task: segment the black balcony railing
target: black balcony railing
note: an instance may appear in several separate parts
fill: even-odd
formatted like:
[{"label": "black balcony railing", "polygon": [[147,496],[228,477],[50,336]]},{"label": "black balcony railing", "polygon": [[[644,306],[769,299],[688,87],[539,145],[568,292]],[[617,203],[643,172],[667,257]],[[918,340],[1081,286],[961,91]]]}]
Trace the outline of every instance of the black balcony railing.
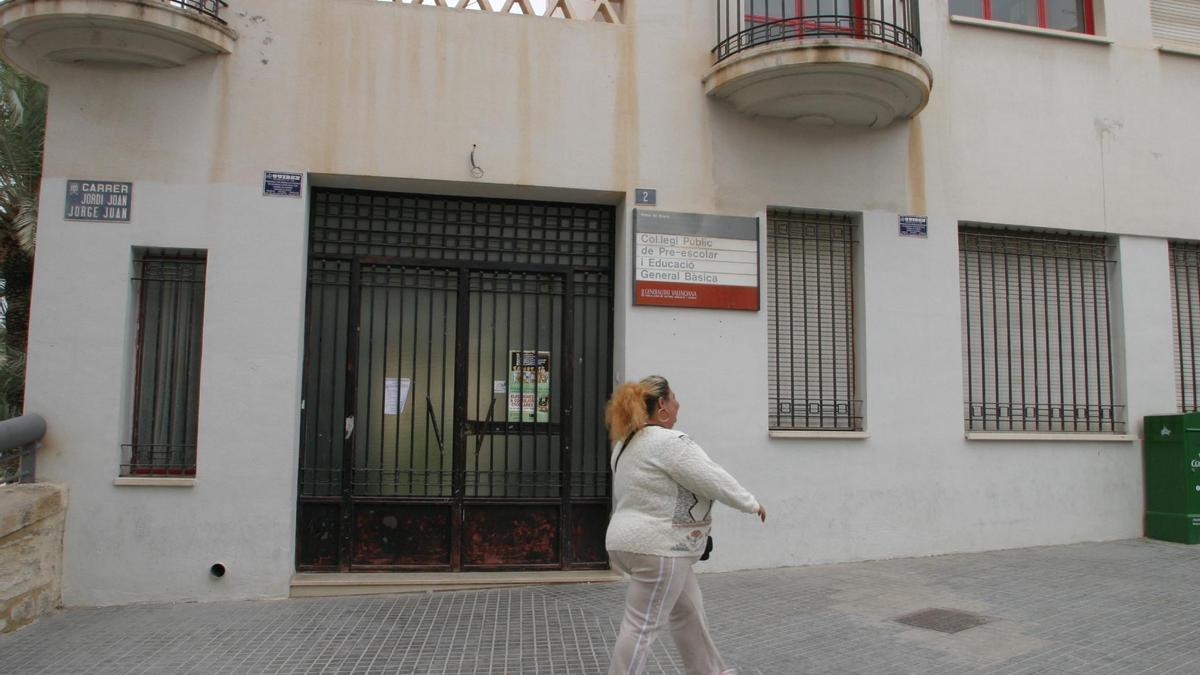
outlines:
[{"label": "black balcony railing", "polygon": [[220,12],[222,8],[227,7],[227,3],[223,0],[163,0],[166,4],[178,7],[187,10],[191,10],[210,17],[223,24],[226,23],[220,16]]},{"label": "black balcony railing", "polygon": [[718,62],[751,48],[776,42],[833,38],[848,38],[890,44],[921,55],[918,0],[717,0],[717,44],[712,50]]},{"label": "black balcony railing", "polygon": [[[209,17],[223,24],[227,23],[219,17],[221,9],[228,6],[226,0],[159,0],[165,4],[186,10],[196,12]],[[0,5],[7,4],[13,0],[0,0]]]}]

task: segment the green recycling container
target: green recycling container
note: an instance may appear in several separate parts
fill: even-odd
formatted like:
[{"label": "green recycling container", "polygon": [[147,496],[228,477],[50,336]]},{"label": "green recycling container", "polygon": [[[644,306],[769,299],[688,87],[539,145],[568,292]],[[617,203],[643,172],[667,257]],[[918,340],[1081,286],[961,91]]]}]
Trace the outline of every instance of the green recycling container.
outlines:
[{"label": "green recycling container", "polygon": [[1200,544],[1200,412],[1193,413],[1144,417],[1145,511],[1145,537],[1188,544]]}]

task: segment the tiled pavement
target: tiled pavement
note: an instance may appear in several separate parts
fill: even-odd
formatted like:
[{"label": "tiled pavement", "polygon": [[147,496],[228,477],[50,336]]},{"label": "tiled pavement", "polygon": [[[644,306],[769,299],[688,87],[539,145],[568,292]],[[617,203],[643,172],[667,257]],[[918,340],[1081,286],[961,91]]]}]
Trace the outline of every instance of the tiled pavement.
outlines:
[{"label": "tiled pavement", "polygon": [[[749,673],[1200,673],[1200,547],[1137,540],[910,559],[704,575],[700,576],[713,635],[728,662]],[[64,610],[0,640],[0,673],[603,673],[622,608],[623,583],[390,596],[139,606]],[[989,618],[990,623],[951,634],[900,624],[893,619],[928,607],[961,610]],[[667,638],[655,645],[651,673],[680,673],[673,646]]]}]

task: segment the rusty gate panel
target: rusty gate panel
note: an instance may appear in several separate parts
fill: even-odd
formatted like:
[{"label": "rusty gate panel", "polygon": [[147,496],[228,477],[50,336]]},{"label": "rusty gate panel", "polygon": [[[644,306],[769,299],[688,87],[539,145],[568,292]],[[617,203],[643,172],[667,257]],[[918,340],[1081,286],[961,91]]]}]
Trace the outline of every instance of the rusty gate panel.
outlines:
[{"label": "rusty gate panel", "polygon": [[609,558],[604,543],[609,517],[609,504],[605,502],[591,504],[573,503],[571,507],[571,538],[573,546],[573,562],[595,566],[605,566]]},{"label": "rusty gate panel", "polygon": [[352,565],[356,567],[378,567],[449,568],[451,549],[450,535],[451,507],[447,505],[417,505],[411,504],[355,503],[355,517],[354,548]]},{"label": "rusty gate panel", "polygon": [[309,569],[335,570],[339,567],[338,546],[340,539],[339,525],[340,519],[340,503],[301,502],[299,514],[298,558]]},{"label": "rusty gate panel", "polygon": [[559,506],[514,504],[510,505],[471,505],[465,508],[463,567],[485,568],[559,566]]}]

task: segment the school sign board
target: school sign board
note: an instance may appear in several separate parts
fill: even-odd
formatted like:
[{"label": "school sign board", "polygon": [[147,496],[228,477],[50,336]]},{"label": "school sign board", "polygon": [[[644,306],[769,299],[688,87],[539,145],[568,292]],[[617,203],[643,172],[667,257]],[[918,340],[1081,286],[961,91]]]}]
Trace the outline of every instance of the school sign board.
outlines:
[{"label": "school sign board", "polygon": [[670,212],[636,209],[634,213],[634,304],[697,308],[732,309],[757,311],[759,307],[759,227],[758,218]]}]

